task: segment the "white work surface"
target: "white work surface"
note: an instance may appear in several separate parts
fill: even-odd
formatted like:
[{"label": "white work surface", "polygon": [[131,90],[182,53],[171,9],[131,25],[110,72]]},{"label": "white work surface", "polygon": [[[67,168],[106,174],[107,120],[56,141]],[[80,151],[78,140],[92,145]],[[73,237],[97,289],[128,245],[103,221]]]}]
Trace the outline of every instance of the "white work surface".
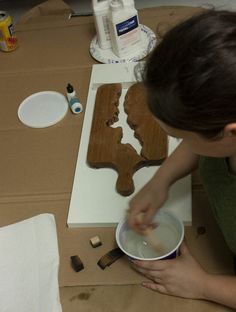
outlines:
[{"label": "white work surface", "polygon": [[[119,221],[124,217],[129,201],[133,196],[153,175],[159,167],[155,166],[145,167],[138,170],[133,177],[135,187],[135,191],[132,195],[125,197],[118,194],[115,188],[116,182],[118,176],[115,170],[107,168],[94,169],[89,167],[86,160],[91,126],[93,117],[93,112],[97,89],[101,84],[122,82],[122,94],[120,98],[119,111],[119,121],[112,126],[114,127],[121,126],[123,129],[123,134],[122,143],[129,143],[139,152],[141,147],[138,141],[134,138],[132,130],[125,121],[127,117],[123,110],[123,100],[129,86],[131,86],[136,80],[134,73],[134,68],[137,63],[129,63],[127,64],[101,64],[93,65],[86,108],[75,173],[67,223],[69,227],[101,227],[116,226]],[[191,202],[191,177],[187,176],[174,184],[171,188],[168,200],[162,208],[173,212],[187,224],[191,224],[192,217]],[[168,144],[168,155],[172,152],[180,142],[177,139],[169,137]],[[111,148],[108,143],[108,148]]]}]

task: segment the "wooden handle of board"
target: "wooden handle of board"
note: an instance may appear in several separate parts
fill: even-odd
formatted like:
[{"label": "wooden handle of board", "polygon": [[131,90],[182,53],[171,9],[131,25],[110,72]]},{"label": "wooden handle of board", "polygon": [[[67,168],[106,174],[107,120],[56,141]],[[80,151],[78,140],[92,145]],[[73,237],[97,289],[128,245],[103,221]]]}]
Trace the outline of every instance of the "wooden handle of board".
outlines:
[{"label": "wooden handle of board", "polygon": [[133,193],[134,189],[134,185],[133,178],[132,179],[133,174],[132,172],[128,172],[121,169],[119,172],[119,173],[116,184],[116,188],[117,192],[123,196],[128,196]]}]

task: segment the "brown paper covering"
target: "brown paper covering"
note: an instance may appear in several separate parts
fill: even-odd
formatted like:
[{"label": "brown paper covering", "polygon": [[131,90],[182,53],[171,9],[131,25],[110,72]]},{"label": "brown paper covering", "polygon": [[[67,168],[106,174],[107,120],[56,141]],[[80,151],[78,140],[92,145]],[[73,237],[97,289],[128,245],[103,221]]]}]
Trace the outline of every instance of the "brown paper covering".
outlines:
[{"label": "brown paper covering", "polygon": [[[50,0],[38,6],[23,16],[16,28],[19,41],[19,48],[13,52],[5,54],[1,52],[0,61],[0,93],[1,97],[0,112],[0,226],[10,224],[44,212],[52,212],[56,219],[60,258],[60,266],[59,279],[63,311],[127,311],[214,311],[227,311],[231,310],[208,302],[188,300],[161,295],[147,290],[138,285],[144,279],[130,268],[127,259],[123,257],[103,271],[96,264],[99,258],[109,250],[115,248],[114,228],[99,228],[71,229],[67,228],[66,222],[84,114],[74,115],[69,112],[63,120],[53,127],[42,129],[31,129],[21,124],[17,117],[17,109],[22,100],[32,93],[45,90],[54,90],[65,94],[65,89],[68,81],[74,86],[85,107],[92,64],[97,63],[88,52],[90,41],[96,33],[92,17],[75,18],[69,21],[66,14],[72,11],[66,4],[58,0]],[[186,229],[186,239],[193,254],[208,271],[218,273],[233,273],[232,256],[227,248],[211,214],[206,197],[201,188],[197,187],[193,194],[193,226]],[[161,28],[162,34],[170,27],[189,16],[200,11],[200,8],[182,7],[159,7],[139,10],[140,21],[155,31]],[[86,268],[80,272],[75,274],[70,265],[70,256],[80,254],[80,256]],[[89,239],[98,234],[104,244],[98,248],[92,248]],[[206,229],[205,235],[196,235],[196,228],[203,225]]]}]

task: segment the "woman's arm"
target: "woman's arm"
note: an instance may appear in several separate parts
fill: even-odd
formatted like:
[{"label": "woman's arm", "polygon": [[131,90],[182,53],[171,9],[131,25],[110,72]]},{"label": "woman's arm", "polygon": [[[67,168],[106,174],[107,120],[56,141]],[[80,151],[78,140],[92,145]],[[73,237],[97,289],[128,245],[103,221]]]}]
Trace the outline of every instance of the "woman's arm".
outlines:
[{"label": "woman's arm", "polygon": [[185,298],[202,299],[215,302],[236,309],[236,277],[234,276],[215,275],[207,273],[194,258],[193,258],[184,242],[180,247],[181,255],[174,259],[170,260],[142,261],[135,260],[130,262],[134,269],[141,273],[149,279],[141,284],[145,287],[161,293]]},{"label": "woman's arm", "polygon": [[168,158],[164,162],[156,173],[152,179],[157,183],[161,181],[169,187],[171,185],[180,178],[184,177],[193,171],[198,167],[199,156],[193,153],[192,152],[187,144],[183,140]]},{"label": "woman's arm", "polygon": [[[162,207],[168,197],[169,187],[177,180],[185,176],[190,173],[197,168],[198,164],[199,156],[193,154],[186,143],[183,140],[179,145],[174,151],[164,162],[152,178],[131,200],[129,204],[129,213],[128,220],[130,228],[131,228],[138,232],[142,232],[150,223],[154,214],[158,209]],[[142,221],[137,217],[141,212],[143,215]]]},{"label": "woman's arm", "polygon": [[203,299],[216,302],[230,307],[236,309],[236,277],[234,276],[218,275],[207,274],[209,275],[206,277],[203,294]]}]

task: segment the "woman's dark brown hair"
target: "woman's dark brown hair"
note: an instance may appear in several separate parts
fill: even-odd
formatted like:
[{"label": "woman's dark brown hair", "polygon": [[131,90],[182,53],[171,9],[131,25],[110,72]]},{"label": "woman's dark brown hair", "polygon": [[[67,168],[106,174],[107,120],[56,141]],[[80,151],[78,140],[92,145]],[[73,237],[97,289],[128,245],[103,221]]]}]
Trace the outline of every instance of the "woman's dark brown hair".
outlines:
[{"label": "woman's dark brown hair", "polygon": [[148,101],[150,109],[155,116],[170,126],[179,129],[196,132],[206,137],[210,138],[214,137],[224,129],[225,125],[232,122],[236,122],[236,13],[232,12],[210,10],[187,20],[173,28],[165,35],[162,41],[154,50],[147,61],[144,76],[144,82],[148,91]]}]

